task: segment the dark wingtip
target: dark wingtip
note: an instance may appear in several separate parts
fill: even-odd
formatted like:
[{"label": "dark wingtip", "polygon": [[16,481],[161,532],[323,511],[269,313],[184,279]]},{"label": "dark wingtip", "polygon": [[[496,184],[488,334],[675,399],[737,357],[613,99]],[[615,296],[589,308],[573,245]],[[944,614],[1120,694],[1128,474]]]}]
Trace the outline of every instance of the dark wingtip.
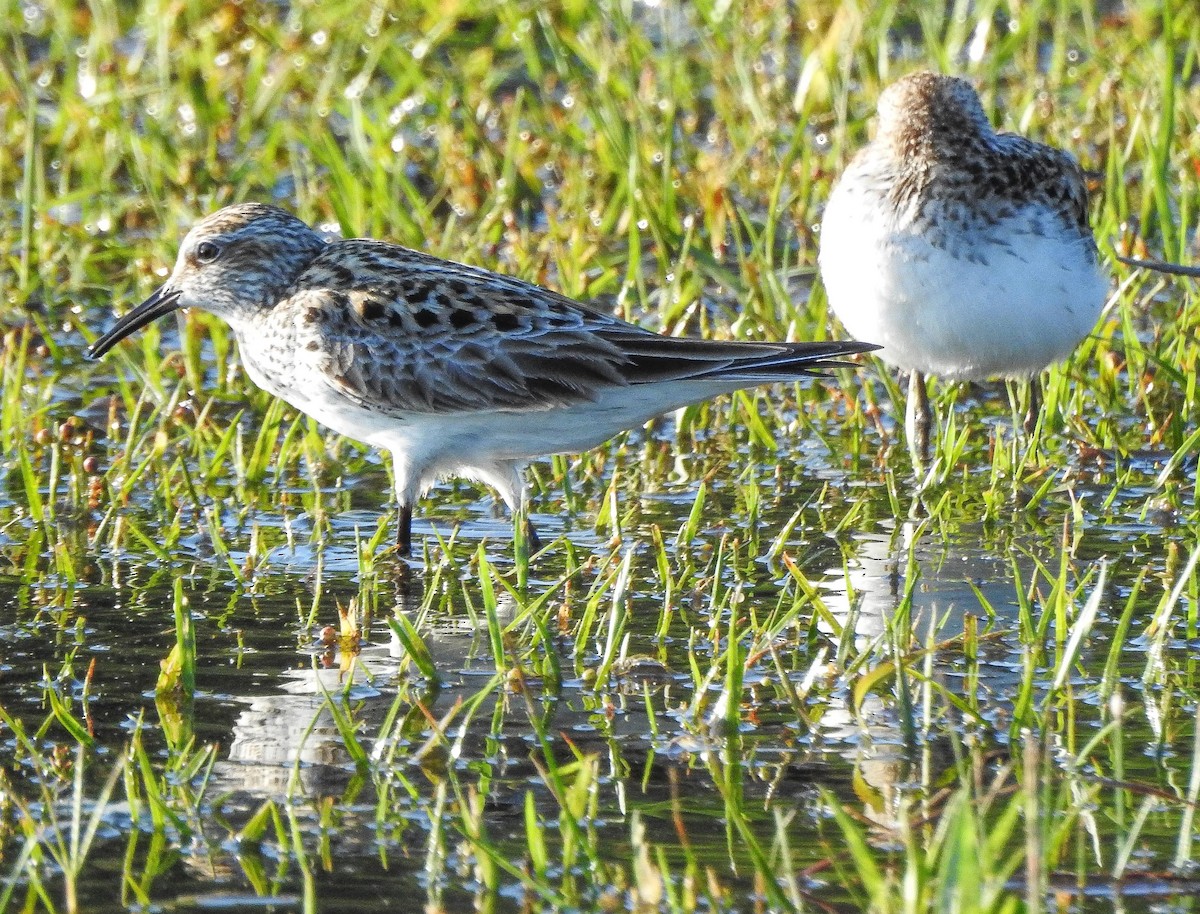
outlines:
[{"label": "dark wingtip", "polygon": [[812,362],[807,363],[802,367],[805,373],[818,378],[832,378],[832,370],[840,368],[860,368],[860,363],[844,360],[845,357],[866,353],[882,349],[883,345],[853,340],[829,341],[825,351],[816,356]]},{"label": "dark wingtip", "polygon": [[835,344],[839,347],[839,353],[850,354],[855,354],[875,351],[883,348],[882,345],[868,342],[858,341],[842,341]]},{"label": "dark wingtip", "polygon": [[858,366],[857,362],[844,361],[842,358],[879,350],[884,348],[880,345],[861,341],[850,340],[846,341],[830,341],[828,350],[813,364],[813,368],[828,369],[847,367],[853,368]]}]

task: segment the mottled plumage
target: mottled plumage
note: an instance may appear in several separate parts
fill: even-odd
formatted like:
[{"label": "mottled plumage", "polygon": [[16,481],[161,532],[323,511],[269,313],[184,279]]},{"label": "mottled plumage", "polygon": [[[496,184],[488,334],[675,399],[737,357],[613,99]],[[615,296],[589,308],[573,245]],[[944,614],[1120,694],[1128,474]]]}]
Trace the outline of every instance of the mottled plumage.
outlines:
[{"label": "mottled plumage", "polygon": [[256,383],[338,432],[392,451],[401,516],[399,545],[407,550],[412,504],[421,491],[442,475],[462,475],[492,484],[514,511],[524,507],[523,467],[532,456],[585,450],[662,412],[740,388],[814,374],[838,364],[837,358],[876,347],[856,342],[794,343],[727,342],[665,337],[529,283],[377,241],[357,239],[329,243],[299,219],[273,206],[246,204],[229,207],[200,221],[185,238],[172,276],[152,297],[119,321],[89,351],[97,358],[128,334],[176,308],[200,307],[223,317],[234,330],[248,374]]},{"label": "mottled plumage", "polygon": [[1086,186],[1079,166],[1069,153],[991,128],[973,88],[963,80],[920,72],[897,81],[880,96],[876,139],[857,154],[831,194],[822,223],[820,264],[831,306],[852,335],[881,343],[880,357],[913,375],[909,412],[910,440],[925,450],[929,424],[923,373],[957,379],[1028,378],[1067,356],[1098,320],[1108,289],[1088,220]]}]

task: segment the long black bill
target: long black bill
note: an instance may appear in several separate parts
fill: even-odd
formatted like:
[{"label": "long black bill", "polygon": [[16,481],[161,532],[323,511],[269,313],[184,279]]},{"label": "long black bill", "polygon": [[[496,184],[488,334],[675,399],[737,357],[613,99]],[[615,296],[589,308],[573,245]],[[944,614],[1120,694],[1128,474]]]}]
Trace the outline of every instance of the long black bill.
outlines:
[{"label": "long black bill", "polygon": [[98,359],[110,350],[116,343],[157,319],[177,309],[180,292],[164,285],[154,292],[148,299],[118,320],[116,324],[89,347],[87,354],[89,358]]}]

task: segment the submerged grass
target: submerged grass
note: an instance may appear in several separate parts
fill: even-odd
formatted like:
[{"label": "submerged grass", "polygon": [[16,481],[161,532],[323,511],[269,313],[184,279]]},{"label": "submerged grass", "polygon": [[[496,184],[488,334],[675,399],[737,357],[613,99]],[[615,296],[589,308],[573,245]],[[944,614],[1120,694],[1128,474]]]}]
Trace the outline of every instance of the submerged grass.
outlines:
[{"label": "submerged grass", "polygon": [[[0,69],[0,835],[0,911],[146,908],[173,905],[374,909],[405,899],[433,910],[569,909],[875,911],[1189,910],[1195,891],[1194,807],[1200,796],[1195,655],[1199,613],[1195,282],[1122,266],[1115,253],[1191,262],[1200,156],[1200,16],[1192,3],[777,3],[223,4],[72,5],[48,0],[5,6]],[[197,313],[148,329],[97,365],[80,357],[99,327],[153,289],[193,219],[235,199],[275,200],[331,231],[381,237],[553,286],[667,333],[784,340],[837,336],[814,265],[821,210],[833,179],[867,135],[874,98],[895,76],[924,65],[972,77],[996,123],[1072,150],[1094,175],[1093,226],[1114,281],[1105,317],[1068,363],[1049,371],[1035,445],[1015,435],[1021,399],[993,386],[932,385],[940,424],[932,461],[917,474],[902,446],[902,389],[880,364],[838,371],[830,383],[744,394],[688,409],[585,455],[542,460],[532,471],[534,518],[547,548],[530,557],[471,485],[440,486],[420,507],[418,560],[405,569],[389,555],[387,458],[335,437],[248,383],[223,325]]]}]

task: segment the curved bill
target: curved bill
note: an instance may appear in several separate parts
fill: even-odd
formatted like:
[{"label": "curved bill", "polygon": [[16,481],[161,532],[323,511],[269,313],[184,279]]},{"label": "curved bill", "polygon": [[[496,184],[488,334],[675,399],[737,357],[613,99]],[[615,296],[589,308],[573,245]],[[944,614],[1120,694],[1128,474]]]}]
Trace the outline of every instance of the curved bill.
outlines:
[{"label": "curved bill", "polygon": [[89,347],[87,354],[89,358],[98,359],[110,350],[116,343],[160,317],[177,309],[180,292],[164,285],[155,291],[149,298],[118,320],[111,329],[100,337]]}]

